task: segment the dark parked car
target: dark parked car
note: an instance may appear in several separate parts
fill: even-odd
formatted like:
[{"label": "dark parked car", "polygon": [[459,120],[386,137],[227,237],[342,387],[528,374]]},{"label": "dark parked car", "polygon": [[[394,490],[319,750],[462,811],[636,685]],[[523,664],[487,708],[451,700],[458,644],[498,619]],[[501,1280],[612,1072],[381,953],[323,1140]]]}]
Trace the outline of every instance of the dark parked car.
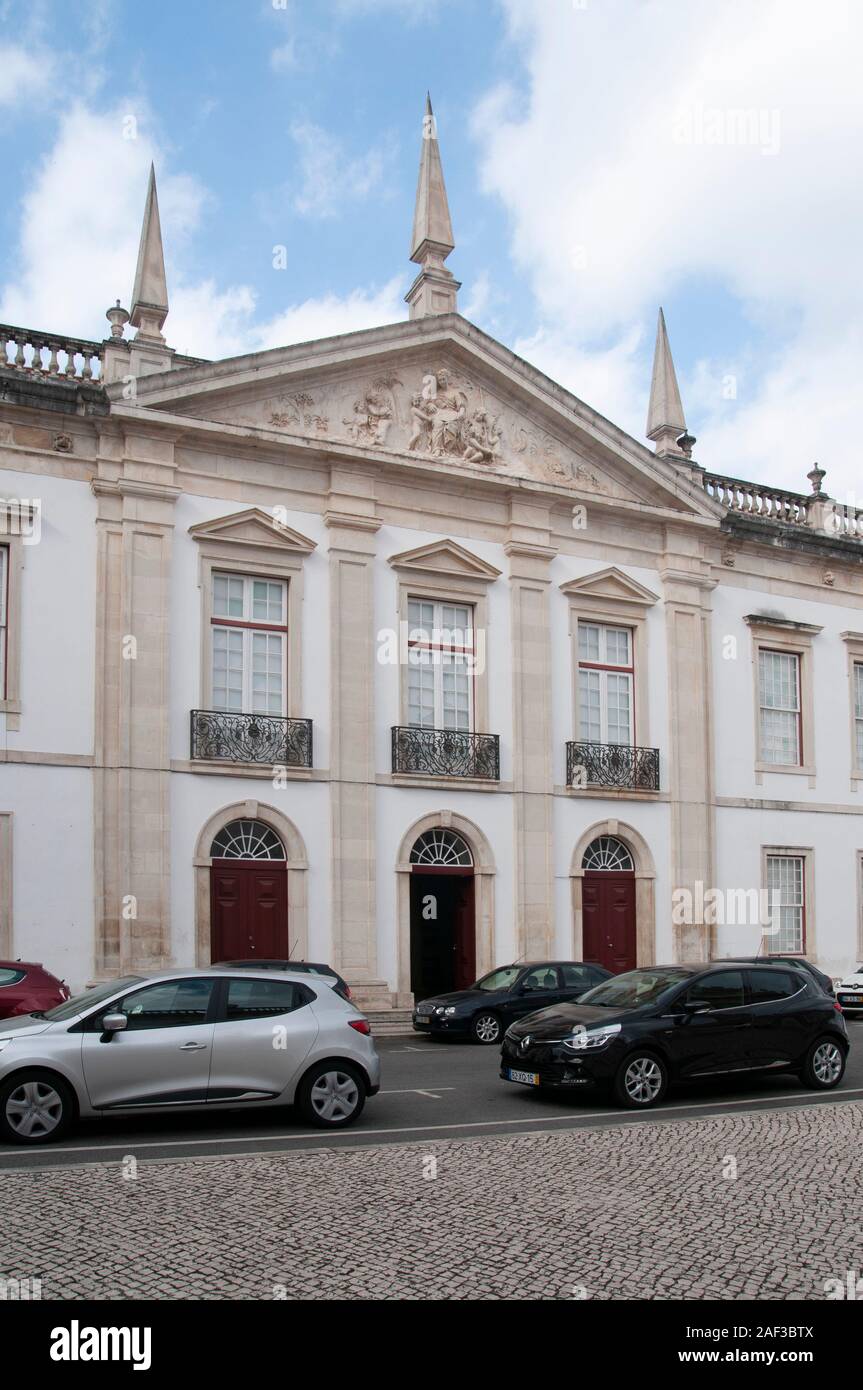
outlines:
[{"label": "dark parked car", "polygon": [[502,1048],[501,1078],[537,1088],[576,1092],[593,1087],[609,1088],[621,1105],[644,1108],[662,1100],[669,1084],[734,1073],[792,1072],[813,1089],[825,1090],[837,1085],[843,1076],[850,1043],[841,1007],[824,993],[807,973],[787,966],[726,962],[710,965],[675,965],[644,968],[611,978],[575,1003],[551,1007],[509,1027]]},{"label": "dark parked car", "polygon": [[330,976],[335,982],[332,987],[341,997],[350,1002],[352,998],[351,991],[346,981],[330,966],[326,964],[282,959],[245,959],[217,963],[221,967],[239,969],[277,970],[312,974],[318,976]]},{"label": "dark parked car", "polygon": [[413,1015],[413,1029],[437,1036],[466,1036],[482,1044],[498,1043],[507,1025],[515,1019],[557,1003],[576,1000],[588,990],[611,976],[611,972],[597,965],[571,962],[523,962],[498,967],[466,989],[439,995],[417,1003]]},{"label": "dark parked car", "polygon": [[734,959],[739,962],[770,966],[779,964],[801,970],[811,976],[828,995],[835,995],[833,979],[804,958],[793,956],[771,956],[749,957],[739,956]]},{"label": "dark parked car", "polygon": [[41,964],[21,961],[0,961],[0,1018],[8,1018],[47,1010],[63,1002],[70,997],[70,991],[64,982],[45,970]]}]

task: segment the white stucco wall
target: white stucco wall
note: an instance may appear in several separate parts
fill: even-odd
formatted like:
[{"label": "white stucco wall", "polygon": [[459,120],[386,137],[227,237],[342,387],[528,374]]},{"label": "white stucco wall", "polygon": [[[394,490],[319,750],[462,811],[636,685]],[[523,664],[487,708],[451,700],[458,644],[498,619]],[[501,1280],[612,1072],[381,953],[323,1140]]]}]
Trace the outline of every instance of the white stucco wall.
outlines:
[{"label": "white stucco wall", "polygon": [[12,956],[40,962],[77,991],[92,979],[93,959],[94,879],[92,773],[87,769],[6,764],[1,769],[0,809],[12,811],[13,873],[13,921]]},{"label": "white stucco wall", "polygon": [[[2,471],[2,496],[41,500],[41,532],[38,544],[24,544],[21,582],[20,687],[22,708],[19,731],[5,731],[5,746],[11,750],[88,755],[93,750],[96,610],[96,502],[88,483]],[[0,730],[5,727],[5,716],[0,713]]]}]

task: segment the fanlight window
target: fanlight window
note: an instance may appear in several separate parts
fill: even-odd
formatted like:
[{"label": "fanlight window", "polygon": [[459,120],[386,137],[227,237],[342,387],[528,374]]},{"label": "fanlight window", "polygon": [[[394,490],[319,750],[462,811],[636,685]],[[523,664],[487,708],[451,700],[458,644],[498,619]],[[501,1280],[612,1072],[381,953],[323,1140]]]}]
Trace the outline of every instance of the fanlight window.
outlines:
[{"label": "fanlight window", "polygon": [[410,853],[410,863],[415,864],[448,867],[470,867],[473,863],[471,851],[463,839],[458,835],[448,830],[437,828],[422,834],[415,843]]},{"label": "fanlight window", "polygon": [[628,847],[614,836],[600,836],[590,843],[584,854],[582,866],[584,870],[626,871],[635,869],[634,862]]},{"label": "fanlight window", "polygon": [[211,850],[211,858],[252,859],[285,860],[285,849],[277,834],[268,826],[258,821],[250,819],[239,819],[230,823],[217,834],[212,843]]}]

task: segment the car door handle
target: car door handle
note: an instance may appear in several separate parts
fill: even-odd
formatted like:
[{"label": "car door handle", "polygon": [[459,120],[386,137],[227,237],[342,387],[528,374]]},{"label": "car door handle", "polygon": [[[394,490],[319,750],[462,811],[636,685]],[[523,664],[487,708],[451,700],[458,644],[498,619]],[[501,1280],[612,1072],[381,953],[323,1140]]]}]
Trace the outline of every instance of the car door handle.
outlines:
[{"label": "car door handle", "polygon": [[207,1044],[195,1042],[188,1042],[179,1046],[179,1050],[189,1051],[196,1050],[205,1050]]}]

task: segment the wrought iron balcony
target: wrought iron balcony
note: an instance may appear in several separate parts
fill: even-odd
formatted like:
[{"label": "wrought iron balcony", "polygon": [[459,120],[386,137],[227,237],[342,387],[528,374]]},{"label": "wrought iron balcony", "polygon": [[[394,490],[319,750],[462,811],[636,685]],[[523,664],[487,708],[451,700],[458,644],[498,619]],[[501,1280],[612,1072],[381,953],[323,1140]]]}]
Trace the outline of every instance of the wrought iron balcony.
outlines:
[{"label": "wrought iron balcony", "polygon": [[392,768],[394,773],[402,773],[500,780],[499,736],[441,729],[425,729],[407,726],[393,726],[392,731]]},{"label": "wrought iron balcony", "polygon": [[191,731],[191,759],[242,763],[251,762],[282,766],[311,767],[313,749],[312,720],[253,714],[192,710],[190,719]]},{"label": "wrought iron balcony", "polygon": [[601,787],[647,791],[659,791],[659,749],[627,745],[567,741],[567,785],[578,787]]}]

